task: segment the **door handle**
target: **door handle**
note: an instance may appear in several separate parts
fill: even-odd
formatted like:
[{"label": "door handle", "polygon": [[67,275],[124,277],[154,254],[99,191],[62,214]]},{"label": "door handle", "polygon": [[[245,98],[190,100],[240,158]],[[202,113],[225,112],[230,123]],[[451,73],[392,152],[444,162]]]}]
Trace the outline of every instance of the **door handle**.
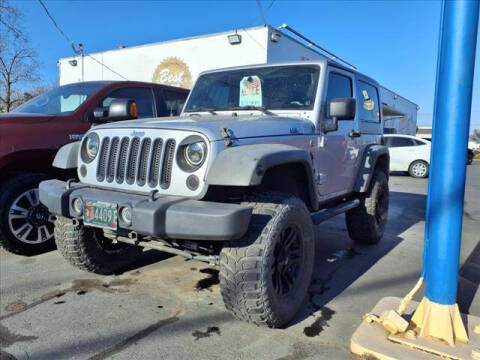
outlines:
[{"label": "door handle", "polygon": [[351,130],[348,134],[349,137],[352,138],[357,138],[361,136],[361,133],[353,130]]}]

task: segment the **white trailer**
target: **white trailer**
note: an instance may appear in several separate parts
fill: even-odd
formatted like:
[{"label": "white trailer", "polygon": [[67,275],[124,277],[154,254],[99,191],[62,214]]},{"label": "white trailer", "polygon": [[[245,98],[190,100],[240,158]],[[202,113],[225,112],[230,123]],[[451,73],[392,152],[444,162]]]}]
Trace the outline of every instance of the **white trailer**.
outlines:
[{"label": "white trailer", "polygon": [[65,58],[59,60],[60,85],[82,81],[99,80],[131,80],[162,83],[170,85],[191,88],[198,74],[203,71],[227,67],[277,62],[325,59],[323,55],[271,26],[261,26],[200,36],[112,50],[80,56]]},{"label": "white trailer", "polygon": [[[198,75],[203,71],[228,67],[282,62],[318,60],[329,58],[342,62],[348,66],[353,66],[307,38],[287,25],[276,28],[267,25],[256,27],[233,30],[225,32],[118,49],[60,59],[58,63],[60,85],[83,81],[104,80],[130,80],[161,83],[190,89]],[[417,105],[385,88],[380,88],[380,95],[385,123],[386,132],[415,135]]]}]

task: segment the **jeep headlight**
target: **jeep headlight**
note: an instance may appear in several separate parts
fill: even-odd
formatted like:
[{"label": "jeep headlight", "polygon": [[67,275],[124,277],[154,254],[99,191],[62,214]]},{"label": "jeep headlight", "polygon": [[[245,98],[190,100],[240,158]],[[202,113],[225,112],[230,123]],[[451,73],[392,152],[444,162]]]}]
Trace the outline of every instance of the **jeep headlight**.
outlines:
[{"label": "jeep headlight", "polygon": [[201,141],[202,142],[198,142],[192,143],[184,147],[184,154],[186,162],[192,167],[198,167],[202,164],[205,159],[206,150],[207,146],[206,146],[205,142]]},{"label": "jeep headlight", "polygon": [[177,155],[177,163],[181,169],[187,172],[191,172],[195,171],[201,167],[205,161],[207,154],[207,145],[204,140],[200,137],[194,135],[186,139],[180,144],[179,149]]},{"label": "jeep headlight", "polygon": [[97,134],[93,132],[87,134],[83,142],[81,153],[82,160],[86,163],[89,163],[93,161],[97,155],[99,150],[100,143],[99,138]]}]

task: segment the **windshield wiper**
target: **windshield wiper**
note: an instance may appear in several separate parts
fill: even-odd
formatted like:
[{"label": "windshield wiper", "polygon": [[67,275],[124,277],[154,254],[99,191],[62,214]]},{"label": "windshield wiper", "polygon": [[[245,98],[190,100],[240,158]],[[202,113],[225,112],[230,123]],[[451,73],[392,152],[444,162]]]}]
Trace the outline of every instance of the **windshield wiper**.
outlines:
[{"label": "windshield wiper", "polygon": [[192,109],[184,111],[187,113],[193,113],[204,112],[208,112],[213,115],[217,115],[217,114],[213,108],[195,108],[197,109]]},{"label": "windshield wiper", "polygon": [[270,111],[265,107],[261,106],[239,106],[230,108],[232,110],[255,110],[260,111],[267,115],[272,115],[276,116],[276,114]]}]

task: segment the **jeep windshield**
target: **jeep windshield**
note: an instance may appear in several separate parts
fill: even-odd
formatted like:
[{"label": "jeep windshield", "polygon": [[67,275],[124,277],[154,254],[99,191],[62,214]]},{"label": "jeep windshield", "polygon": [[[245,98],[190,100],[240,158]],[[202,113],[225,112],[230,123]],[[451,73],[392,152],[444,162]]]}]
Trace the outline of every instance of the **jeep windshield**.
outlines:
[{"label": "jeep windshield", "polygon": [[21,105],[12,111],[12,113],[27,113],[53,115],[67,115],[72,113],[84,102],[91,96],[101,89],[106,84],[98,83],[76,83],[62,86],[38,96]]},{"label": "jeep windshield", "polygon": [[199,77],[187,103],[184,112],[189,113],[207,111],[224,111],[257,110],[264,113],[268,110],[312,110],[314,105],[319,75],[319,67],[315,65],[299,65],[297,66],[274,66],[236,70],[223,71],[205,74]]}]

